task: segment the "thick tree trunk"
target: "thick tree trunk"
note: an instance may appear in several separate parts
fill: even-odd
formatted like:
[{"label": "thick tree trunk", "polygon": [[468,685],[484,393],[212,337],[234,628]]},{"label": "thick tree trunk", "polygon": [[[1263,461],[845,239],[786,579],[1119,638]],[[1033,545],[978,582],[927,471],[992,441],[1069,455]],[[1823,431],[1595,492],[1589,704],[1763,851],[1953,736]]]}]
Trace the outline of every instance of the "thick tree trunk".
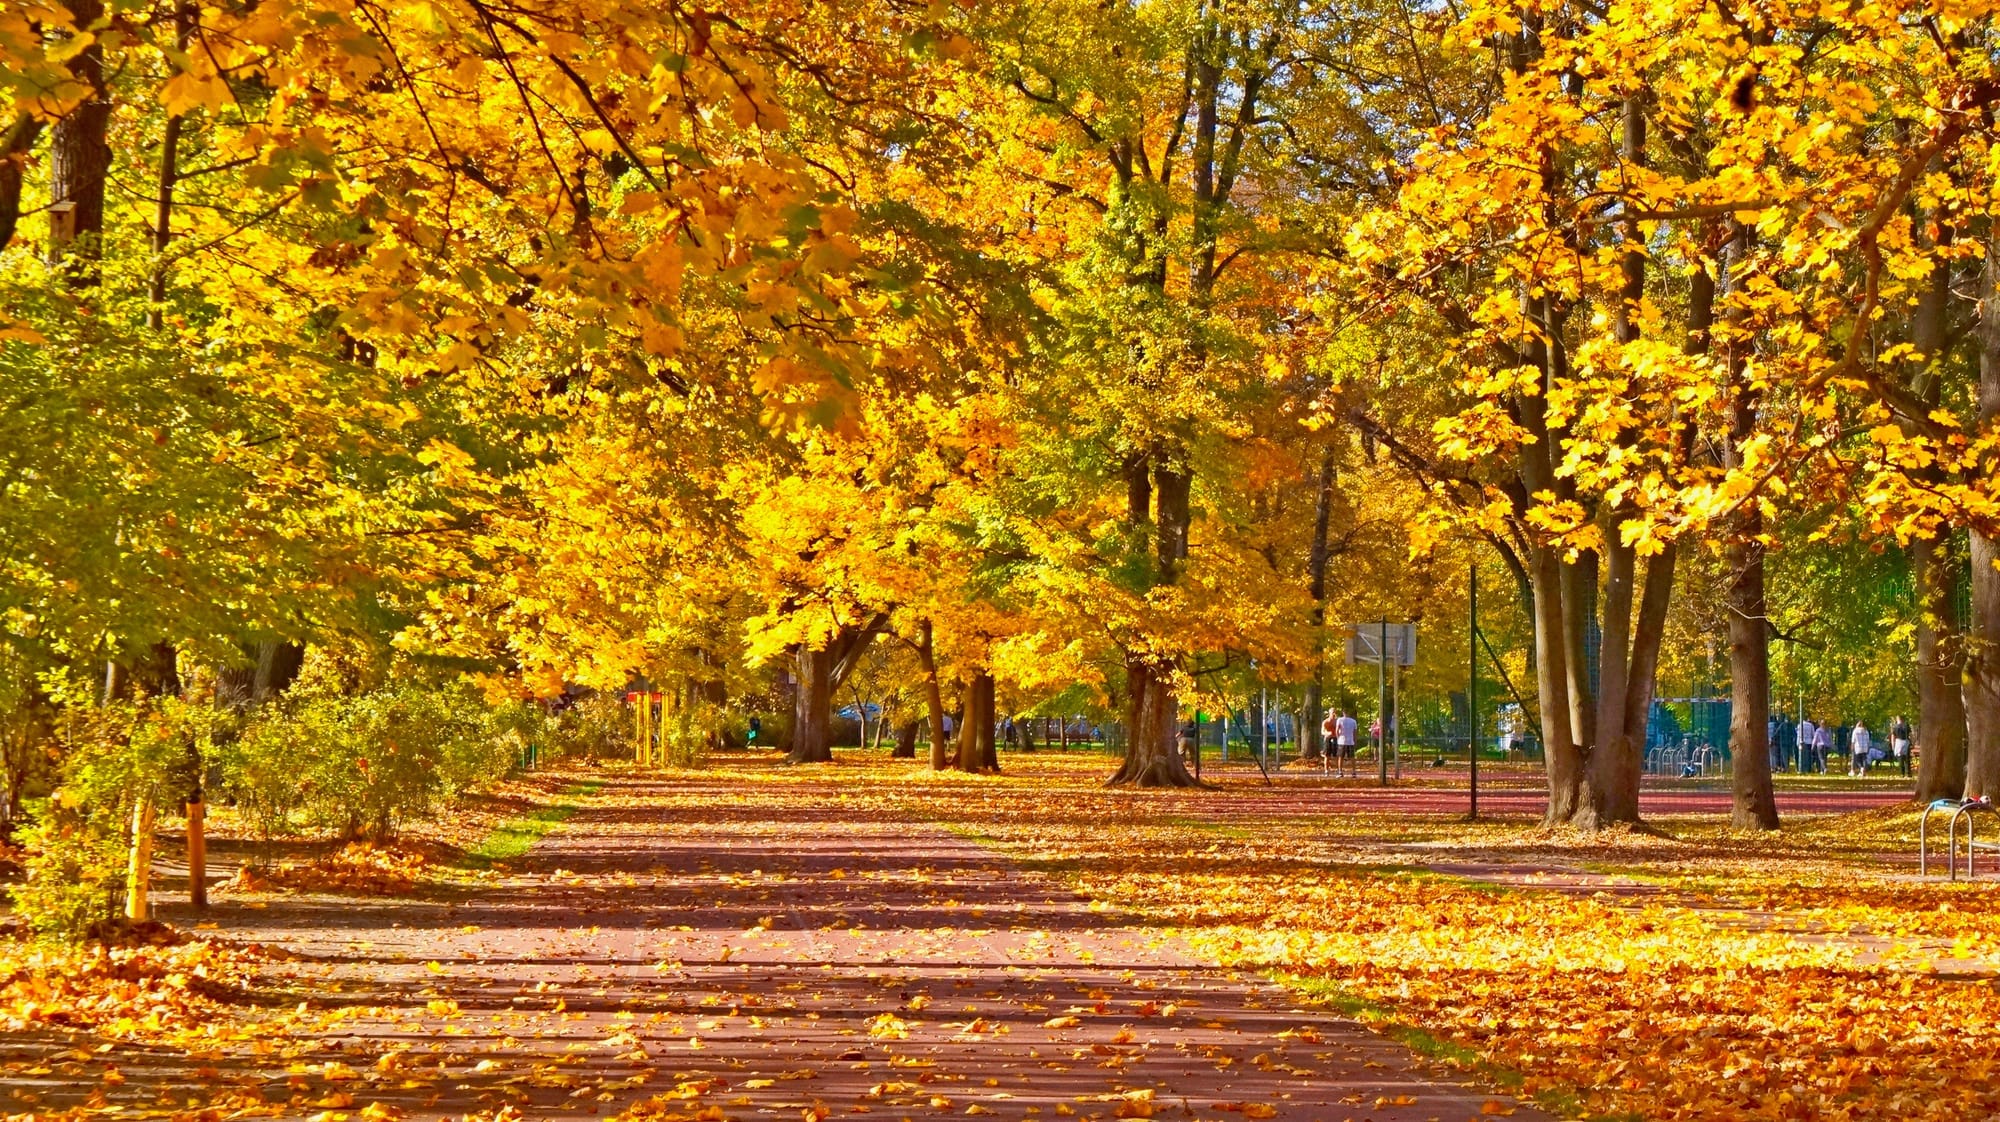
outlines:
[{"label": "thick tree trunk", "polygon": [[1918,539],[1910,543],[1909,554],[1916,581],[1920,616],[1916,632],[1917,671],[1919,702],[1915,749],[1919,754],[1915,799],[1922,803],[1961,796],[1966,784],[1966,712],[1962,694],[1961,640],[1957,628],[1958,564],[1947,539]]},{"label": "thick tree trunk", "polygon": [[258,645],[256,665],[252,685],[252,701],[260,704],[281,694],[297,677],[303,665],[304,649],[302,645],[286,642],[266,642]]},{"label": "thick tree trunk", "polygon": [[[1970,535],[1971,573],[1971,621],[1965,637],[1966,656],[1963,673],[1963,702],[1967,719],[1967,762],[1964,797],[2000,799],[2000,538],[1974,530]],[[1992,395],[2000,398],[2000,382],[1995,382]]]},{"label": "thick tree trunk", "polygon": [[[1907,551],[1916,586],[1918,617],[1915,630],[1918,709],[1914,743],[1908,749],[1918,753],[1915,799],[1922,803],[1961,796],[1966,784],[1966,713],[1962,691],[1962,642],[1958,627],[1959,561],[1948,529],[1939,536],[1912,540]],[[1952,268],[1940,263],[1912,318],[1911,337],[1921,365],[1911,382],[1911,395],[1928,406],[1936,407],[1942,399],[1943,374],[1951,366],[1948,342],[1951,311],[1955,299]],[[1952,241],[1954,225],[1948,222],[1939,224],[1939,249]],[[1942,472],[1933,471],[1930,479],[1942,482]]]},{"label": "thick tree trunk", "polygon": [[[1969,534],[1972,617],[1964,638],[1963,701],[1968,722],[1967,771],[1964,793],[1967,798],[2000,798],[2000,567],[2000,542],[1989,527],[1973,526]],[[2000,419],[2000,234],[1998,230],[1988,245],[1980,282],[1978,419],[1981,431],[1989,431]],[[2000,472],[2000,463],[1988,462],[1980,466],[1990,475]]]},{"label": "thick tree trunk", "polygon": [[1549,795],[1546,820],[1550,825],[1570,822],[1584,805],[1584,759],[1571,735],[1565,647],[1563,634],[1560,562],[1551,548],[1537,546],[1533,552],[1532,576],[1535,596],[1535,646],[1538,665],[1538,695]]},{"label": "thick tree trunk", "polygon": [[1734,573],[1729,592],[1728,630],[1732,686],[1730,748],[1732,756],[1732,824],[1738,828],[1777,829],[1779,825],[1769,758],[1768,723],[1770,710],[1769,633],[1766,611],[1764,548],[1753,537],[1761,528],[1761,518],[1753,513],[1741,519],[1737,535],[1726,551],[1729,565]]},{"label": "thick tree trunk", "polygon": [[931,741],[930,765],[933,771],[946,770],[950,765],[950,747],[944,724],[944,709],[935,658],[932,623],[926,619],[921,625],[921,641],[918,651],[925,681],[925,694]]},{"label": "thick tree trunk", "polygon": [[1608,531],[1603,616],[1600,647],[1597,709],[1594,725],[1598,739],[1588,761],[1591,810],[1598,826],[1639,821],[1638,794],[1639,778],[1643,770],[1642,742],[1629,735],[1626,707],[1631,700],[1628,687],[1630,638],[1637,567],[1635,550],[1616,542],[1621,514],[1614,512]]},{"label": "thick tree trunk", "polygon": [[45,124],[32,114],[20,113],[0,135],[0,249],[4,249],[11,241],[19,219],[22,190],[29,158]]},{"label": "thick tree trunk", "polygon": [[1152,666],[1140,660],[1129,660],[1127,666],[1127,679],[1130,698],[1128,710],[1128,740],[1124,761],[1109,783],[1147,787],[1191,787],[1199,784],[1188,770],[1178,750],[1178,707],[1172,691]]},{"label": "thick tree trunk", "polygon": [[[1200,781],[1190,774],[1177,750],[1178,704],[1172,688],[1171,669],[1135,653],[1128,653],[1126,662],[1130,733],[1125,759],[1107,783],[1116,785],[1200,787]],[[1158,584],[1172,584],[1177,578],[1181,562],[1187,557],[1191,488],[1190,473],[1161,466],[1154,471],[1152,491],[1156,492],[1159,572]],[[1143,518],[1144,510],[1133,511],[1136,520]]]},{"label": "thick tree trunk", "polygon": [[897,759],[916,759],[916,744],[921,722],[915,718],[903,722],[897,726],[891,757]]},{"label": "thick tree trunk", "polygon": [[[1969,798],[2000,798],[2000,569],[2000,540],[1976,526],[1969,533],[1972,620],[1964,636],[1965,659],[1962,680],[1962,696],[1968,725],[1967,766],[1964,795]],[[1989,244],[1981,284],[1980,324],[1979,419],[1982,430],[2000,418],[2000,283],[1996,283],[1996,273],[2000,273],[2000,236]],[[1987,464],[1989,472],[2000,465]]]},{"label": "thick tree trunk", "polygon": [[1306,707],[1311,719],[1299,731],[1302,755],[1308,760],[1317,759],[1323,751],[1320,724],[1322,718],[1325,653],[1325,605],[1329,531],[1334,479],[1335,458],[1333,446],[1330,442],[1323,454],[1315,505],[1314,536],[1309,557],[1309,590],[1312,601],[1310,620],[1315,656],[1313,675],[1306,688]]},{"label": "thick tree trunk", "polygon": [[796,682],[794,723],[789,761],[795,764],[828,762],[832,761],[831,740],[831,677],[833,657],[830,651],[802,649],[795,654]]},{"label": "thick tree trunk", "polygon": [[990,673],[983,668],[975,672],[967,686],[965,695],[964,718],[959,731],[958,770],[973,773],[997,769],[997,753],[993,742],[995,721],[994,702],[995,683]]},{"label": "thick tree trunk", "polygon": [[[92,92],[54,124],[50,152],[50,256],[55,259],[73,251],[92,258],[98,256],[104,225],[106,188],[111,156],[106,137],[112,107],[104,84],[102,47],[94,42],[68,61],[68,71]],[[104,16],[102,0],[68,0],[67,6],[78,29],[85,30]],[[78,270],[78,280],[86,281],[95,277],[92,271]]]}]

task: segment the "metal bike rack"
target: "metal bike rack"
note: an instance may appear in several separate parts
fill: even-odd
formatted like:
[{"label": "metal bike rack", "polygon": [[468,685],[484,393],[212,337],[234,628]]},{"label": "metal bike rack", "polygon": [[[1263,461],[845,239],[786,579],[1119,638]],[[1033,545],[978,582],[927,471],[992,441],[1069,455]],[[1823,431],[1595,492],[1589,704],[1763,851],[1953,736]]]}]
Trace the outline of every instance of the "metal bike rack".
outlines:
[{"label": "metal bike rack", "polygon": [[[1928,876],[1928,822],[1933,812],[1949,811],[1946,849],[1948,877],[1954,882],[1957,878],[1957,840],[1960,821],[1965,823],[1967,880],[1974,879],[1977,845],[1975,833],[1976,812],[1981,811],[2000,815],[2000,807],[1985,799],[1973,800],[1939,799],[1926,806],[1920,821],[1919,837],[1920,857],[1920,876]],[[1988,843],[1989,850],[2000,850],[2000,844]]]}]

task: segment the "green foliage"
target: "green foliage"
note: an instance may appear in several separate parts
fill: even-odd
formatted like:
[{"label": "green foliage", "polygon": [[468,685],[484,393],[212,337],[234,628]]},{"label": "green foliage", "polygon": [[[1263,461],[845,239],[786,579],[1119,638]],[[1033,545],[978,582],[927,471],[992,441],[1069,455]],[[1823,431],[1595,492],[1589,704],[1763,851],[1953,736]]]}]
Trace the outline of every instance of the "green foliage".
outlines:
[{"label": "green foliage", "polygon": [[115,915],[123,889],[126,850],[134,813],[143,802],[170,802],[188,780],[188,762],[208,750],[230,715],[207,704],[175,698],[142,698],[99,708],[71,705],[59,728],[66,754],[61,785],[51,798],[37,801],[31,809],[32,821],[21,837],[28,851],[26,880],[14,890],[16,908],[33,930],[73,938]]},{"label": "green foliage", "polygon": [[[484,866],[522,856],[537,842],[575,813],[579,806],[574,802],[562,801],[539,807],[523,817],[509,820],[497,827],[466,855],[473,865]],[[602,783],[592,781],[571,786],[563,792],[565,799],[590,796],[602,788]]]},{"label": "green foliage", "polygon": [[631,715],[617,694],[599,691],[586,697],[548,721],[544,740],[538,741],[556,757],[595,760],[631,754]]},{"label": "green foliage", "polygon": [[666,717],[663,728],[666,764],[673,767],[692,768],[703,766],[708,750],[722,731],[727,716],[721,708],[706,702],[697,702],[678,708]]},{"label": "green foliage", "polygon": [[220,757],[225,787],[248,811],[266,839],[306,828],[333,832],[345,838],[386,838],[402,823],[482,782],[503,775],[516,761],[529,733],[540,726],[539,709],[524,702],[492,708],[464,683],[405,683],[354,694],[308,689],[259,711]]},{"label": "green foliage", "polygon": [[76,804],[60,795],[30,803],[30,820],[19,836],[27,851],[25,880],[13,889],[15,909],[31,929],[43,934],[76,939],[117,914],[124,887],[127,836],[107,810]]}]

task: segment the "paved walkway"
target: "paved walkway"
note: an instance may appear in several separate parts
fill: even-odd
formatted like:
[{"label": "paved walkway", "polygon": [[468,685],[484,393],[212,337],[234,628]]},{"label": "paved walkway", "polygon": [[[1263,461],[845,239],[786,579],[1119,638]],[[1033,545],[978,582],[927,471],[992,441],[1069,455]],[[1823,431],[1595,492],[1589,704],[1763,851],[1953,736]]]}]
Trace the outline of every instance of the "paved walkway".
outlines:
[{"label": "paved walkway", "polygon": [[[991,851],[934,828],[842,813],[837,792],[793,791],[788,809],[700,800],[661,783],[616,778],[504,878],[458,898],[361,902],[320,896],[221,901],[222,927],[297,952],[263,979],[272,999],[328,1007],[314,1048],[280,1065],[235,1048],[207,1059],[204,1085],[236,1083],[300,1116],[379,1102],[418,1119],[510,1110],[528,1118],[599,1118],[664,1094],[651,1117],[718,1122],[876,1114],[895,1120],[987,1115],[999,1120],[1174,1118],[1411,1122],[1541,1114],[1427,1069],[1402,1046],[1294,1000],[1267,982],[1200,965],[1180,940],[1106,913]],[[174,1057],[126,1057],[125,1078],[176,1097],[197,1089]]]}]

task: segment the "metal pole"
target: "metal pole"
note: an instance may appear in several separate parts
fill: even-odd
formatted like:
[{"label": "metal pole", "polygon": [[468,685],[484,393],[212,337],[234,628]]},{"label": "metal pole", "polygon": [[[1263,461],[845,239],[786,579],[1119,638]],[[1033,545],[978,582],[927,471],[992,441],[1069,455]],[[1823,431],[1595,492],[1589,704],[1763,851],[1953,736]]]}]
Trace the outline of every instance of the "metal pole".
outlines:
[{"label": "metal pole", "polygon": [[1476,560],[1470,566],[1469,577],[1468,708],[1470,734],[1468,745],[1470,784],[1469,789],[1469,818],[1476,819],[1478,815],[1478,768],[1477,755],[1480,731],[1477,695],[1477,661],[1479,637],[1477,623],[1477,569]]},{"label": "metal pole", "polygon": [[1392,672],[1392,709],[1395,719],[1390,729],[1385,730],[1385,734],[1393,738],[1395,754],[1395,777],[1401,779],[1400,692],[1401,662],[1398,656]]},{"label": "metal pole", "polygon": [[1377,744],[1380,785],[1387,787],[1389,780],[1387,749],[1389,728],[1388,723],[1388,706],[1386,620],[1386,615],[1380,621],[1378,648],[1378,722],[1380,729],[1377,738]]}]

